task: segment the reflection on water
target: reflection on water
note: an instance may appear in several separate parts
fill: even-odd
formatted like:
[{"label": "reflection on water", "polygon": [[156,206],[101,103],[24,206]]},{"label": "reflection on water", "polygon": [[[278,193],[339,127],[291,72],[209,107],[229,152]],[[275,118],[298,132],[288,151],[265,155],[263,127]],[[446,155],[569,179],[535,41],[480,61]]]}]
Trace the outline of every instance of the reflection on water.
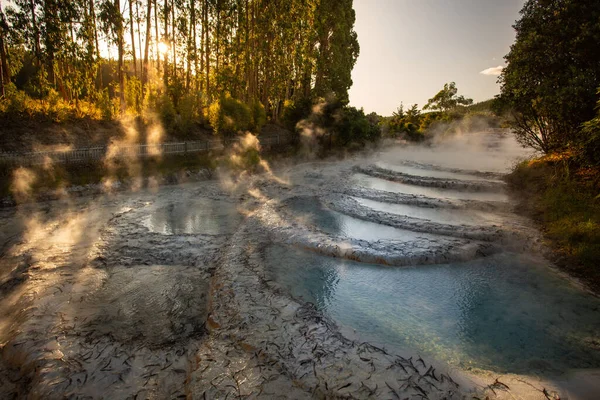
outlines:
[{"label": "reflection on water", "polygon": [[142,224],[152,232],[160,233],[169,235],[186,234],[224,234],[233,232],[240,221],[241,217],[237,212],[234,205],[230,203],[202,198],[171,204],[165,207],[157,209],[150,215],[143,220]]},{"label": "reflection on water", "polygon": [[266,250],[266,275],[285,289],[295,298],[314,303],[342,325],[357,330],[364,339],[402,349],[407,348],[463,367],[474,366],[502,372],[551,371],[569,368],[600,368],[600,300],[574,288],[543,266],[530,259],[507,253],[463,263],[411,268],[392,268],[333,259],[279,245],[273,245]]},{"label": "reflection on water", "polygon": [[508,198],[506,194],[486,192],[473,192],[452,190],[419,186],[390,181],[383,179],[358,173],[353,175],[353,179],[357,185],[367,188],[396,193],[412,194],[438,198],[464,199],[488,201],[507,201]]},{"label": "reflection on water", "polygon": [[405,230],[362,220],[331,210],[321,205],[317,199],[310,197],[298,197],[288,200],[287,204],[294,212],[294,216],[304,224],[314,226],[328,234],[372,241],[383,240],[413,240],[417,238],[433,238],[436,236],[427,234]]}]

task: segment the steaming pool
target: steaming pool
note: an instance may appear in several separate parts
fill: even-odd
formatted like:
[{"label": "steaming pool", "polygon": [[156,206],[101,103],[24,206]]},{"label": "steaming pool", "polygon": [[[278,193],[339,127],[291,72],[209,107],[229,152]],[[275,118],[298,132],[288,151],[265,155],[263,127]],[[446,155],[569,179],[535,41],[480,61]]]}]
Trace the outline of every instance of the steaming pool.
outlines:
[{"label": "steaming pool", "polygon": [[355,330],[359,338],[399,351],[416,353],[456,365],[462,368],[475,367],[500,373],[562,372],[570,368],[600,368],[600,351],[597,336],[600,329],[600,301],[566,285],[563,278],[548,273],[546,266],[526,257],[506,253],[459,264],[447,264],[424,267],[394,268],[324,257],[293,248],[275,245],[265,251],[266,276],[297,300],[313,303],[343,326]]},{"label": "steaming pool", "polygon": [[[594,399],[599,387],[581,395],[561,384],[574,370],[590,372],[600,368],[600,300],[560,274],[543,257],[539,234],[529,221],[515,215],[500,176],[524,154],[507,136],[468,137],[430,149],[399,147],[341,161],[306,163],[240,179],[191,183],[140,192],[36,206],[5,213],[2,236],[0,330],[3,345],[0,366],[0,397],[64,398],[104,395],[111,398],[174,398],[191,394],[193,398],[224,398],[229,396],[309,398],[326,397],[465,399],[485,396],[540,398],[532,386],[573,399]],[[508,392],[492,382],[499,377],[515,392]],[[475,160],[486,168],[475,168],[467,160]]]}]

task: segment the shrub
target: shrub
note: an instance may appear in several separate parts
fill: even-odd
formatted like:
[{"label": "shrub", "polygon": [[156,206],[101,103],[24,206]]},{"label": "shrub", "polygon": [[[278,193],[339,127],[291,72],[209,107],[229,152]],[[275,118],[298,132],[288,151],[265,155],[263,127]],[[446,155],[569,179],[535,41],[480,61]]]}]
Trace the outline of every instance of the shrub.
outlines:
[{"label": "shrub", "polygon": [[251,110],[252,114],[252,128],[257,132],[265,125],[266,121],[266,111],[264,106],[258,99],[252,102]]},{"label": "shrub", "polygon": [[291,131],[295,131],[297,123],[303,119],[307,118],[311,113],[312,107],[312,103],[310,99],[305,98],[294,101],[292,100],[285,100],[284,105],[282,116],[282,120],[285,127]]},{"label": "shrub", "polygon": [[216,134],[230,136],[238,132],[251,128],[252,122],[252,113],[249,107],[239,100],[233,98],[228,94],[224,94],[221,98],[210,105],[208,112],[208,118]]},{"label": "shrub", "polygon": [[57,123],[63,121],[69,117],[70,108],[69,104],[64,101],[57,91],[50,89],[48,93],[47,99],[47,105],[46,114]]},{"label": "shrub", "polygon": [[99,92],[97,101],[100,111],[102,119],[109,121],[113,119],[118,113],[118,108],[115,107],[115,103],[113,101],[110,97],[109,93],[108,88],[106,88],[100,92]]},{"label": "shrub", "polygon": [[31,100],[28,95],[24,92],[17,89],[13,83],[9,83],[5,88],[5,99],[2,100],[2,111],[11,114],[21,114],[25,113],[28,109],[28,105],[27,103]]},{"label": "shrub", "polygon": [[184,135],[189,134],[194,124],[194,122],[198,120],[198,114],[196,98],[193,94],[188,93],[183,96],[179,101],[177,109],[179,115],[178,126],[178,131]]},{"label": "shrub", "polygon": [[136,77],[129,77],[126,82],[125,94],[126,102],[129,111],[130,111],[138,115],[141,111],[142,103],[142,88],[141,81]]},{"label": "shrub", "polygon": [[176,111],[170,96],[166,93],[163,93],[157,100],[157,110],[161,120],[165,128],[171,128],[174,126],[175,122],[177,116]]},{"label": "shrub", "polygon": [[352,143],[357,143],[362,144],[368,141],[374,141],[379,139],[381,134],[379,126],[370,122],[362,109],[357,109],[354,107],[343,107],[340,112],[339,119],[334,126],[336,144],[345,145]]}]

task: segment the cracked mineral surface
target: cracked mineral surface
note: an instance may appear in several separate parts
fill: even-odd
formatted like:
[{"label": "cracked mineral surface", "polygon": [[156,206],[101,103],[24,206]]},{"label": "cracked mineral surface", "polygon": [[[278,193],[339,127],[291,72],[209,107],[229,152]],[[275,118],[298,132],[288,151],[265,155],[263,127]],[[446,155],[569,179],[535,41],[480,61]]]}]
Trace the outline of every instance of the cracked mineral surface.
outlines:
[{"label": "cracked mineral surface", "polygon": [[341,161],[304,163],[275,169],[272,174],[247,175],[136,192],[23,205],[1,211],[0,304],[0,398],[72,398],[362,398],[457,399],[494,397],[549,398],[566,393],[574,397],[573,382],[589,382],[582,378],[568,378],[571,370],[600,368],[600,301],[557,274],[543,258],[539,235],[529,222],[514,215],[501,176],[513,159],[501,154],[504,138],[493,137],[494,145],[477,152],[494,166],[486,171],[475,169],[450,157],[451,152],[392,149]]}]

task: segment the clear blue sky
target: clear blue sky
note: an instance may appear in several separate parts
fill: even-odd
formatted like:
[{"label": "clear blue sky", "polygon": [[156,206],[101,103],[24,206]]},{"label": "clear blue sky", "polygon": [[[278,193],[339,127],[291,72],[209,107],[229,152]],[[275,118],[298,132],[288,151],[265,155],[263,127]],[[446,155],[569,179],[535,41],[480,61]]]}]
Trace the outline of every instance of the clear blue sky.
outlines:
[{"label": "clear blue sky", "polygon": [[353,85],[350,91],[350,105],[364,108],[366,113],[374,111],[381,115],[390,115],[399,105],[401,101],[406,105],[418,103],[420,108],[447,82],[455,81],[460,93],[479,102],[491,98],[498,93],[497,76],[481,74],[486,69],[505,65],[503,58],[516,37],[512,27],[525,1],[521,0],[354,0],[356,15],[355,27],[360,45],[360,55],[352,73]]}]

